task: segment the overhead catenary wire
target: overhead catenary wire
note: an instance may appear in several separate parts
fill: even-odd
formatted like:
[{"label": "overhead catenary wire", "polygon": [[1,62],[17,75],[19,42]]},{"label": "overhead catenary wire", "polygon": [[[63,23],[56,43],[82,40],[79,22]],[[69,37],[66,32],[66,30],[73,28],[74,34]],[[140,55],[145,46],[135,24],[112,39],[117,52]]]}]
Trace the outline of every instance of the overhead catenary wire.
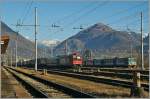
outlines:
[{"label": "overhead catenary wire", "polygon": [[[132,6],[128,8],[122,10],[112,14],[108,16],[105,16],[105,17],[101,19],[102,20],[100,21],[105,20],[111,17],[118,16],[118,15],[126,12],[131,11],[136,8],[145,4],[146,3],[142,3],[138,4],[134,6]],[[87,14],[85,13],[86,14],[79,17],[73,21],[63,27],[71,26],[70,27],[74,25],[72,24],[75,24],[78,20],[79,18],[79,20]],[[59,29],[58,31],[54,32],[56,33],[60,31]]]},{"label": "overhead catenary wire", "polygon": [[[91,2],[87,5],[79,9],[78,10],[71,13],[53,22],[52,26],[54,29],[53,25],[60,24],[62,22],[65,22],[65,20],[73,19],[71,18],[78,15],[82,12],[83,12],[89,8],[93,7],[93,2],[95,4],[96,3],[97,5],[98,1],[92,1],[92,4]],[[62,26],[58,25],[60,26],[56,28],[58,28]],[[62,30],[61,28],[60,30]],[[46,27],[47,27],[47,26],[46,25]],[[49,27],[50,27],[50,26],[49,25]]]},{"label": "overhead catenary wire", "polygon": [[108,16],[103,17],[101,20],[101,21],[104,20],[111,18],[115,16],[117,16],[121,14],[123,14],[127,12],[132,11],[134,9],[139,7],[140,6],[144,6],[142,5],[146,3],[141,3],[139,4],[138,4],[134,6],[128,7],[130,8],[123,9],[119,11]]},{"label": "overhead catenary wire", "polygon": [[106,5],[106,3],[107,5],[109,0],[106,1],[102,2],[103,3],[98,3],[97,6],[96,6],[93,8],[84,13],[80,16],[65,26],[69,26],[74,24],[83,18],[87,17],[88,15],[95,11],[97,11],[95,10]]},{"label": "overhead catenary wire", "polygon": [[18,45],[17,47],[17,42],[19,38],[19,36],[18,35],[21,28],[18,28],[19,25],[23,25],[24,22],[29,14],[30,11],[33,4],[33,0],[30,1],[32,2],[27,2],[26,6],[25,7],[25,12],[26,13],[22,14],[21,18],[17,20],[17,24],[15,24],[17,32],[15,33],[17,34],[16,37],[17,38],[16,41],[16,68],[17,66],[18,57],[17,53],[17,49]]},{"label": "overhead catenary wire", "polygon": [[[139,16],[139,11],[136,12],[131,14],[120,18],[117,20],[115,20],[109,23],[110,24],[112,24],[120,22],[134,19]],[[142,12],[146,11],[148,9],[144,9]]]},{"label": "overhead catenary wire", "polygon": [[33,4],[33,0],[31,0],[31,1],[28,5],[28,10],[27,8],[26,12],[23,17],[21,23],[23,24],[27,17],[28,16]]},{"label": "overhead catenary wire", "polygon": [[[92,6],[94,4],[89,3],[91,4],[89,4],[81,9],[79,9],[79,10],[68,15],[60,19],[53,23],[57,23],[65,20],[66,19],[73,17],[72,16],[80,13],[86,9]],[[26,18],[27,14],[29,11],[32,5],[33,1],[32,1],[29,6],[29,8],[27,12],[22,21],[22,25],[23,23]],[[43,28],[52,27],[49,25],[40,25],[40,27],[45,27]],[[56,24],[51,24],[54,25]],[[59,25],[58,27],[60,27]],[[95,2],[95,1],[94,0],[94,2]],[[97,2],[96,1],[96,3],[97,3]]]},{"label": "overhead catenary wire", "polygon": [[[88,11],[87,11],[81,15],[82,16],[76,17],[78,18],[74,20],[69,23],[69,24],[70,25],[66,24],[70,27],[77,22],[83,18],[87,16],[85,15],[87,15],[91,14],[87,12],[92,12],[96,10],[98,8],[93,8],[91,9]],[[131,8],[124,9],[118,12],[122,13],[121,12],[123,13],[125,11],[126,13],[129,9],[130,11],[132,7],[133,9],[136,8],[138,8],[136,7],[144,4],[142,3],[139,4],[135,6],[129,7]],[[65,18],[60,19],[60,21],[64,21],[64,19],[71,18],[72,15],[75,15],[79,13],[74,13],[76,12],[73,13],[69,15],[64,17]],[[78,10],[80,13],[84,11],[84,7],[83,6],[83,10]],[[63,27],[59,28],[59,31],[63,30],[62,29],[62,28]],[[87,8],[89,5],[89,7],[93,4],[89,4],[88,6],[87,4]],[[26,18],[27,17],[23,18],[25,21]],[[119,14],[114,14],[114,15],[118,15]],[[55,33],[58,32],[57,30]],[[31,2],[30,5],[32,5]],[[48,27],[50,26],[45,26]],[[105,18],[107,18],[106,16]],[[41,24],[40,26],[42,26]],[[44,25],[43,27],[45,27]],[[33,2],[33,1],[32,0],[32,2]],[[29,5],[29,4],[28,3],[28,5]],[[30,7],[29,6],[29,8],[30,8]],[[93,9],[93,10],[92,11],[92,9]],[[127,11],[127,9],[128,9],[128,10]],[[27,10],[27,12],[28,12],[28,11]],[[59,21],[59,20],[58,19],[58,21]],[[76,22],[76,20],[77,20],[77,21]],[[67,28],[68,28],[68,27],[67,26]],[[112,16],[113,16],[113,15],[112,15]]]},{"label": "overhead catenary wire", "polygon": [[[139,23],[140,21],[140,19],[139,19],[134,22],[130,23],[130,25]],[[148,32],[145,30],[148,30],[148,26],[145,28],[143,28],[143,32]],[[147,19],[143,19],[143,23],[147,22],[148,22],[148,17]],[[141,29],[136,29],[137,32],[141,31],[139,30]],[[136,26],[133,27],[136,28],[137,24]],[[127,25],[129,25],[128,23]],[[147,24],[148,24],[149,23],[147,23]],[[143,24],[143,25],[144,25],[145,24]],[[134,30],[135,30],[135,29],[134,28]]]},{"label": "overhead catenary wire", "polygon": [[95,2],[94,0],[92,4],[91,1],[89,4],[76,11],[69,14],[55,21],[54,23],[60,23],[61,22],[69,19],[73,17],[72,16],[78,15],[80,13],[93,6],[93,3],[96,3],[97,5],[98,1]]},{"label": "overhead catenary wire", "polygon": [[[140,19],[137,19],[132,21],[128,23],[127,24],[127,25],[131,25],[136,23],[140,21]],[[148,18],[143,18],[143,23],[148,22]]]},{"label": "overhead catenary wire", "polygon": [[[122,25],[123,28],[128,26],[129,28],[129,26],[133,25],[134,25],[134,28],[132,26],[132,28],[133,30],[131,31],[136,31],[137,33],[141,30],[139,29],[134,29],[136,28],[140,27],[137,25],[136,26],[133,24],[136,24],[140,22],[140,19],[138,18],[134,18],[134,21],[132,18],[132,21],[124,25]],[[147,23],[146,22],[148,23],[148,18],[145,16],[143,19],[143,23]],[[146,32],[147,29],[144,29],[142,30]],[[117,26],[116,24],[115,26]],[[139,13],[138,12],[138,14],[139,14]],[[120,26],[120,25],[119,24],[119,26]],[[130,27],[130,28],[131,28],[131,27]]]},{"label": "overhead catenary wire", "polygon": [[[116,21],[110,22],[109,25],[111,25],[125,21],[130,20],[136,19],[135,17],[137,17],[138,20],[136,20],[136,22],[137,22],[141,21],[138,19],[139,16],[139,12],[141,11],[137,11],[138,12],[131,14],[133,15],[130,15],[120,18]],[[147,8],[143,9],[142,12],[146,13],[145,12],[147,13],[146,10],[147,12]],[[133,24],[135,21],[134,21],[130,22],[125,25]],[[134,6],[133,9],[138,7]],[[130,12],[132,10],[131,8]],[[139,4],[142,5],[144,4]],[[144,20],[143,22],[145,22]]]},{"label": "overhead catenary wire", "polygon": [[20,18],[17,19],[19,19],[23,18],[25,15],[26,9],[27,11],[29,4],[30,6],[30,1],[28,1],[25,6],[24,10],[22,11],[25,11],[21,14]]},{"label": "overhead catenary wire", "polygon": [[21,28],[21,26],[19,29],[18,25],[23,25],[23,24],[27,17],[30,11],[33,4],[33,0],[32,0],[28,2],[27,3],[24,10],[26,11],[20,16],[22,17],[17,20],[17,24],[13,25],[15,24],[12,25],[15,26],[17,31],[23,30]]},{"label": "overhead catenary wire", "polygon": [[[101,2],[97,4],[94,8],[88,10],[84,13],[78,17],[74,20],[64,26],[65,27],[71,26],[77,22],[84,17],[88,16],[90,14],[96,10],[98,8],[103,6],[107,4],[109,0],[103,2]],[[61,30],[57,30],[55,33],[59,32]]]},{"label": "overhead catenary wire", "polygon": [[[109,19],[115,16],[119,16],[118,15],[126,13],[133,10],[134,9],[139,8],[137,7],[142,6],[146,3],[143,2],[143,3],[138,4],[134,6],[132,6],[128,8],[123,9],[112,14],[105,16],[101,18],[101,22]],[[87,23],[85,24],[89,24],[91,23]],[[115,23],[115,22],[114,21],[114,23]]]}]

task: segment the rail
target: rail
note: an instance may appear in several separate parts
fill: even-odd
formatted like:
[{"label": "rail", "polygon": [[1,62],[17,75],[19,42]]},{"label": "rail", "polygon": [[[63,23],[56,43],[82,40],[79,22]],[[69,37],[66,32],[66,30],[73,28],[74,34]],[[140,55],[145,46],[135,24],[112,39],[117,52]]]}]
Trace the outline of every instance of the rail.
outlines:
[{"label": "rail", "polygon": [[81,70],[89,70],[98,71],[96,70],[103,71],[107,71],[116,72],[127,73],[136,72],[140,72],[140,73],[145,75],[149,75],[149,70],[144,70],[136,69],[132,69],[118,68],[106,68],[92,67],[81,67]]},{"label": "rail", "polygon": [[65,93],[75,98],[93,98],[96,96],[93,96],[87,93],[83,92],[80,91],[67,86],[60,84],[59,84],[55,82],[50,81],[43,78],[38,77],[31,74],[28,74],[20,71],[13,68],[9,68],[19,73],[21,73],[25,75],[38,81],[48,85],[52,86],[57,89],[60,90],[61,90]]},{"label": "rail", "polygon": [[22,85],[25,86],[25,87],[33,97],[38,98],[48,98],[48,96],[44,93],[35,87],[31,84],[24,80],[20,77],[8,69],[6,68],[19,82],[21,82]]},{"label": "rail", "polygon": [[[85,80],[90,80],[91,81],[103,83],[107,84],[111,84],[112,85],[125,87],[130,88],[133,86],[133,82],[132,82],[125,80],[117,80],[103,77],[99,77],[87,75],[81,74],[72,73],[57,71],[51,70],[47,70],[48,73],[50,73],[66,76],[73,77]],[[149,91],[149,84],[142,83],[141,86],[145,89],[143,90]]]},{"label": "rail", "polygon": [[[131,88],[133,86],[133,82],[125,80],[112,79],[104,77],[93,76],[91,75],[82,74],[72,73],[61,71],[51,70],[47,70],[48,73],[61,75],[65,76],[72,77],[85,80],[94,81],[95,82],[108,84],[116,86],[120,86],[128,88]],[[149,91],[149,84],[146,83],[142,83],[141,85],[144,89],[145,91]],[[38,69],[38,71],[43,71],[43,69]],[[33,70],[35,69],[31,68],[29,68]],[[28,67],[27,69],[29,69]]]}]

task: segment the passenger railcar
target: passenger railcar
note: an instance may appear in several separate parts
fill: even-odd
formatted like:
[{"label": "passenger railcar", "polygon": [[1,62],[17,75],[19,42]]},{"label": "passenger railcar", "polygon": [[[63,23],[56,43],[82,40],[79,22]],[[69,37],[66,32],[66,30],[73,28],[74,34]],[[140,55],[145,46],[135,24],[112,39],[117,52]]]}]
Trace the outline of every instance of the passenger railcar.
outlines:
[{"label": "passenger railcar", "polygon": [[[91,61],[90,63],[89,60],[85,60],[87,61],[83,63],[87,63],[83,65],[87,66],[91,66],[102,67],[107,67],[105,68],[109,67],[107,68],[112,67],[110,68],[115,67],[119,67],[128,68],[132,68],[136,66],[136,59],[134,58],[115,58],[111,59],[94,59],[92,60],[94,61],[90,60]],[[92,61],[94,63],[91,63]]]},{"label": "passenger railcar", "polygon": [[132,68],[136,66],[137,64],[136,63],[136,59],[134,58],[115,58],[116,64],[115,65],[119,67],[127,67]]}]

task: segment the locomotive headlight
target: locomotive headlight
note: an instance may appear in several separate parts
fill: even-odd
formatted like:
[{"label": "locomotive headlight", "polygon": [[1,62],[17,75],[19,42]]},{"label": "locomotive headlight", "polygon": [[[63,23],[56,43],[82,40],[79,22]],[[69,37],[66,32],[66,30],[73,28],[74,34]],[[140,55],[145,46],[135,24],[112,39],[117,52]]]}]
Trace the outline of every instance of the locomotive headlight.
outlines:
[{"label": "locomotive headlight", "polygon": [[77,59],[81,59],[81,57],[79,56],[77,56]]}]

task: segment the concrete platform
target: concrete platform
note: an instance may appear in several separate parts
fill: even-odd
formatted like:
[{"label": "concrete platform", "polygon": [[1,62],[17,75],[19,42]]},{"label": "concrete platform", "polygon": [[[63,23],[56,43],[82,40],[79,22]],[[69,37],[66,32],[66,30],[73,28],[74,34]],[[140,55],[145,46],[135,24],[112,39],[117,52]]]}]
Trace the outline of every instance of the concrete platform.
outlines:
[{"label": "concrete platform", "polygon": [[26,91],[28,90],[25,90],[23,86],[21,86],[21,84],[7,71],[3,68],[1,68],[1,98],[31,98],[30,94]]}]

